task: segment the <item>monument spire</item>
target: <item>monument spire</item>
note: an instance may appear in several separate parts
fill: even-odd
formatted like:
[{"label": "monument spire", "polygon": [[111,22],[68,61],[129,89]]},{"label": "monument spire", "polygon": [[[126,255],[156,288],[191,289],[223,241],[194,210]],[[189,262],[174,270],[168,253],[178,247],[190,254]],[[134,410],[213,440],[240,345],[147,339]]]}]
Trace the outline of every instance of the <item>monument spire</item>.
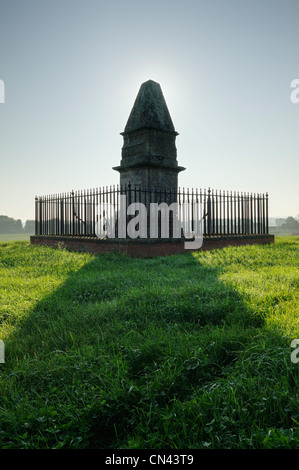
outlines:
[{"label": "monument spire", "polygon": [[165,100],[160,85],[152,80],[149,80],[142,84],[129,117],[125,128],[125,132],[129,132],[144,128],[150,128],[159,130],[163,130],[167,132],[175,132],[174,126]]},{"label": "monument spire", "polygon": [[124,139],[124,143],[122,149],[122,157],[120,166],[112,168],[120,173],[120,185],[129,184],[149,188],[176,192],[178,183],[178,173],[186,168],[178,167],[175,139],[178,134],[175,130],[168,108],[161,89],[160,85],[152,80],[149,80],[142,84],[139,91],[128,119],[124,132],[121,133]]}]

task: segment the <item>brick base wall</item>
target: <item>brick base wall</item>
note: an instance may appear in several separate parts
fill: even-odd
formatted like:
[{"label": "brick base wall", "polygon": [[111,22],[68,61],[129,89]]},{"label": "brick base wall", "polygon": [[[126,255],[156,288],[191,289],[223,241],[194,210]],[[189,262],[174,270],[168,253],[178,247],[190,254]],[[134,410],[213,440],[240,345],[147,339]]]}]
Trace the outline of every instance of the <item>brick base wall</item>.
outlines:
[{"label": "brick base wall", "polygon": [[[49,246],[55,248],[64,248],[72,251],[85,252],[96,254],[114,252],[124,253],[132,257],[145,258],[151,258],[159,256],[166,256],[194,251],[198,250],[185,250],[183,240],[155,239],[110,239],[102,240],[95,238],[52,236],[30,236],[31,244]],[[248,236],[216,237],[204,238],[202,246],[199,250],[208,250],[223,248],[229,246],[236,246],[258,244],[265,244],[274,243],[274,235],[262,235],[258,236]]]}]

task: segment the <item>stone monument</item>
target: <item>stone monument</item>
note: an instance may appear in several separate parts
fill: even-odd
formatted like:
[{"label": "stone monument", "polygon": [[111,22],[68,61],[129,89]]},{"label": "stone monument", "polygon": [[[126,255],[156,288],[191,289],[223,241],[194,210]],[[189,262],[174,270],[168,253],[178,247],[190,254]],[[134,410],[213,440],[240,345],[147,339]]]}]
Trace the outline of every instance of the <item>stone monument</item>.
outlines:
[{"label": "stone monument", "polygon": [[130,184],[134,187],[136,185],[143,189],[156,189],[173,193],[177,193],[178,185],[178,173],[186,169],[178,165],[175,141],[178,134],[175,130],[171,117],[160,86],[157,82],[149,80],[142,84],[139,91],[124,130],[121,134],[124,140],[122,151],[122,158],[119,166],[112,168],[120,173],[120,184],[123,187]]}]

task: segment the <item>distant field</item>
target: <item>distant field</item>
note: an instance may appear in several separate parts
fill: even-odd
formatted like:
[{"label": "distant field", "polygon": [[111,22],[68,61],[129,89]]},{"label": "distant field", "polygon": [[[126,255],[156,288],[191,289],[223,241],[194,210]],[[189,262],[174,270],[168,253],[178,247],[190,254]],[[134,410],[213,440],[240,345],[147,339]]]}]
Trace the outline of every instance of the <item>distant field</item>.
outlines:
[{"label": "distant field", "polygon": [[278,237],[286,237],[299,236],[299,234],[295,234],[295,235],[290,232],[277,232],[274,230],[269,230],[269,234],[270,233]]},{"label": "distant field", "polygon": [[3,241],[26,241],[30,240],[30,236],[34,234],[0,234],[0,242]]},{"label": "distant field", "polygon": [[130,259],[123,255],[109,254],[95,256],[31,245],[27,242],[0,242],[0,338],[5,342],[5,363],[0,365],[0,448],[25,449],[37,448],[218,449],[299,448],[299,364],[291,361],[291,340],[299,338],[299,237],[282,237],[273,245],[235,247],[152,259]]}]

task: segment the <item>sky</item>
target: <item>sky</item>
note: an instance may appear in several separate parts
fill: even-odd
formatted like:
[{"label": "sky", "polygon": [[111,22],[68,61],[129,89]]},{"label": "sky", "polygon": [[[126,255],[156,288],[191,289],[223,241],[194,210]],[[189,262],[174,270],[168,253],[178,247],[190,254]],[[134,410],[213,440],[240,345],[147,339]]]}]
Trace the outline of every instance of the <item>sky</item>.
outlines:
[{"label": "sky", "polygon": [[179,187],[269,193],[269,217],[297,216],[299,212],[299,103],[291,101],[291,82],[299,77],[299,0],[293,0],[64,0],[0,0],[0,81],[5,87],[3,104],[0,97],[0,214],[24,220],[34,218],[34,197],[117,184],[120,175],[111,168],[120,164],[123,131],[141,84],[150,79],[160,84],[178,136],[176,140],[178,164],[187,169],[179,175]]}]

